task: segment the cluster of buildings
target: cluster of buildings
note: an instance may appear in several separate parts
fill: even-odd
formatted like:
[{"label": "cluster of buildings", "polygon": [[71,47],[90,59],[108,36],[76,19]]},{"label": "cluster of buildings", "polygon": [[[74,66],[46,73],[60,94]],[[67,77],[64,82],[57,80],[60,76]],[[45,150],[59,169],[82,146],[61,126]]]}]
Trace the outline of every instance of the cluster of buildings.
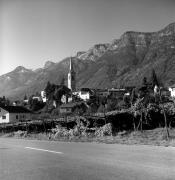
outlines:
[{"label": "cluster of buildings", "polygon": [[[121,96],[130,96],[132,90],[128,88],[122,89],[114,89],[116,88],[108,89],[99,89],[81,88],[81,89],[77,91],[76,88],[76,73],[73,66],[72,59],[71,57],[70,59],[69,69],[68,76],[68,87],[71,91],[71,97],[69,96],[63,95],[61,99],[62,104],[60,107],[60,113],[72,113],[73,109],[77,106],[80,106],[81,102],[73,102],[72,100],[72,96],[76,96],[84,102],[89,101],[92,97],[96,96],[101,97],[113,97],[113,98]],[[31,112],[25,108],[20,106],[15,106],[16,104],[12,105],[14,106],[8,106],[0,107],[0,123],[6,123],[18,121],[24,121],[30,119],[30,116]],[[39,96],[33,96],[32,98],[38,100],[36,101],[41,101],[45,103],[47,102],[47,99],[45,91],[41,91],[41,95]],[[171,87],[168,89],[162,89],[162,92],[169,96],[175,97],[175,87]],[[24,99],[24,103],[28,103],[28,99]],[[55,106],[57,104],[53,102]],[[155,90],[156,92],[156,88],[155,86]]]}]

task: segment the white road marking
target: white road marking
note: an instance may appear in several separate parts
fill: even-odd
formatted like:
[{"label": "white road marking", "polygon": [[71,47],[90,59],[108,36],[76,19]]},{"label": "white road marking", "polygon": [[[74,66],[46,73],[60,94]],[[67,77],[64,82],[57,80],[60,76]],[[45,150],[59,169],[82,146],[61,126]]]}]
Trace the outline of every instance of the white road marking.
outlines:
[{"label": "white road marking", "polygon": [[45,149],[42,149],[30,147],[25,147],[26,149],[30,149],[34,150],[47,152],[59,154],[64,154],[62,152],[49,150]]}]

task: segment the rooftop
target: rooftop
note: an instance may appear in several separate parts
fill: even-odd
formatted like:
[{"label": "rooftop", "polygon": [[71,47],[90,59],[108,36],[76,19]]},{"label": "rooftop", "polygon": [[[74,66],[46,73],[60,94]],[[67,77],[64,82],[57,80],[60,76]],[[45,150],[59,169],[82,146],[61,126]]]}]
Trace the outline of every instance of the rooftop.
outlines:
[{"label": "rooftop", "polygon": [[72,108],[79,105],[83,104],[83,102],[74,102],[76,103],[69,102],[71,103],[63,104],[59,107],[64,108]]},{"label": "rooftop", "polygon": [[1,106],[0,108],[1,108],[9,112],[10,113],[31,113],[31,111],[30,111],[24,107],[22,106]]}]

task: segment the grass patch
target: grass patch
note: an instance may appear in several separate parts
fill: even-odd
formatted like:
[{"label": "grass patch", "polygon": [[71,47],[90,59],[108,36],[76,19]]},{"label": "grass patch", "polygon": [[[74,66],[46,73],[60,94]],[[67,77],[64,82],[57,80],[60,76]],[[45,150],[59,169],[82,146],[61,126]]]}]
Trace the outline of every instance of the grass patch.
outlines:
[{"label": "grass patch", "polygon": [[170,134],[170,138],[168,142],[166,139],[165,129],[161,128],[155,128],[157,129],[149,130],[144,130],[143,132],[137,131],[126,131],[120,132],[114,136],[111,135],[109,136],[98,137],[93,134],[89,134],[85,136],[79,135],[73,135],[59,136],[55,137],[55,134],[51,133],[45,134],[47,133],[32,133],[20,132],[4,133],[6,134],[0,133],[0,137],[10,137],[26,139],[31,139],[44,140],[55,141],[76,142],[93,142],[111,144],[126,144],[131,145],[136,144],[141,145],[145,145],[166,146],[174,146],[175,148],[175,129],[169,129]]}]

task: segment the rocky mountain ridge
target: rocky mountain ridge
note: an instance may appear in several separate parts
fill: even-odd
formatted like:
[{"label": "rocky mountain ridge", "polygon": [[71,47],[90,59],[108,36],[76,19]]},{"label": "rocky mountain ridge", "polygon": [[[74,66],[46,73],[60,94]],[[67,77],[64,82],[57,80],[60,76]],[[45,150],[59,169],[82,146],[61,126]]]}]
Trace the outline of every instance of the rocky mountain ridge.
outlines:
[{"label": "rocky mountain ridge", "polygon": [[[119,39],[115,39],[110,43],[95,45],[86,52],[78,52],[75,57],[73,57],[74,66],[77,73],[77,87],[106,88],[138,85],[142,80],[144,76],[149,77],[153,67],[154,68],[161,82],[166,86],[175,84],[175,23],[171,23],[162,30],[155,32],[142,32],[126,31]],[[21,97],[25,94],[31,94],[41,90],[46,86],[47,81],[59,84],[64,76],[66,80],[67,78],[69,63],[69,58],[66,58],[58,63],[48,62],[47,61],[44,67],[33,71],[22,67],[18,67],[13,71],[4,75],[0,76],[0,96],[5,95],[9,97]]]}]

